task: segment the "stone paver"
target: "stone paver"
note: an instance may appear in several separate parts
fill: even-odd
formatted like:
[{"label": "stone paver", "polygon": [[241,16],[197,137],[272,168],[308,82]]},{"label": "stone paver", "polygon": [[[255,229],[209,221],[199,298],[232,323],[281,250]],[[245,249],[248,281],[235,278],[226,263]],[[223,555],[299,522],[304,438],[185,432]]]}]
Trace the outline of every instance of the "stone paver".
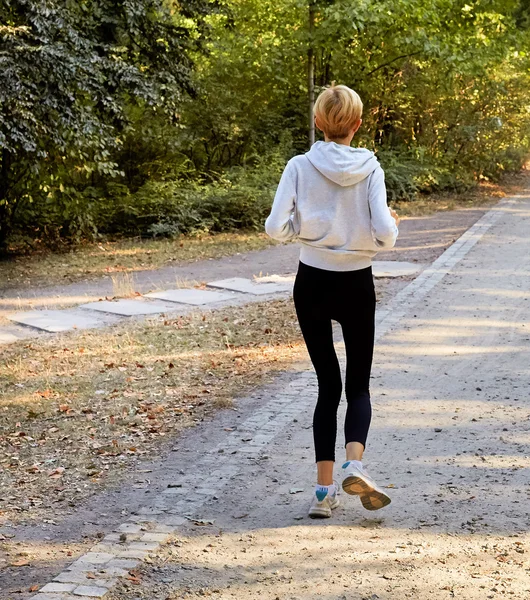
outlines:
[{"label": "stone paver", "polygon": [[75,600],[75,596],[69,593],[39,593],[33,597],[36,600]]},{"label": "stone paver", "polygon": [[80,305],[81,308],[124,316],[139,316],[151,314],[158,314],[166,312],[172,309],[164,304],[153,302],[147,302],[140,300],[119,300],[117,301],[104,301],[91,303]]},{"label": "stone paver", "polygon": [[195,305],[202,305],[229,299],[233,297],[231,294],[206,290],[196,289],[173,289],[145,294],[146,297],[163,300],[171,302]]},{"label": "stone paver", "polygon": [[141,526],[133,523],[123,523],[123,524],[119,526],[118,530],[122,532],[131,533],[139,533],[141,530]]},{"label": "stone paver", "polygon": [[81,329],[90,328],[98,326],[100,322],[95,316],[81,315],[71,311],[51,310],[37,310],[12,314],[8,318],[14,322],[52,333],[56,333],[76,329]]},{"label": "stone paver", "polygon": [[87,586],[83,585],[77,587],[73,592],[74,595],[82,597],[99,598],[103,597],[108,593],[108,589],[96,586]]},{"label": "stone paver", "polygon": [[74,565],[77,564],[81,565],[85,563],[88,563],[92,565],[97,564],[101,565],[106,563],[113,559],[114,555],[109,553],[93,551],[89,551],[75,562]]},{"label": "stone paver", "polygon": [[61,593],[72,592],[78,585],[74,583],[67,583],[53,582],[48,584],[47,584],[41,588],[40,592],[53,593]]},{"label": "stone paver", "polygon": [[125,559],[115,558],[106,565],[104,570],[110,574],[112,574],[112,569],[120,569],[129,570],[135,568],[138,564],[139,561],[134,559]]},{"label": "stone paver", "polygon": [[104,587],[108,588],[113,586],[115,582],[115,579],[110,579],[119,576],[127,576],[128,571],[121,569],[116,574],[116,569],[108,569],[106,567],[104,575],[108,575],[109,579],[104,579],[99,572],[97,577],[95,579],[92,573],[87,577],[88,572],[66,571],[61,573],[54,578],[54,582],[69,584],[74,584],[74,588],[80,585],[95,585],[99,587]]},{"label": "stone paver", "polygon": [[276,283],[272,282],[264,283],[252,281],[254,280],[237,277],[208,282],[207,286],[226,289],[258,295],[289,291],[293,288],[291,283]]},{"label": "stone paver", "polygon": [[169,533],[147,533],[142,536],[141,540],[145,542],[157,542],[161,543],[167,540],[169,536]]}]

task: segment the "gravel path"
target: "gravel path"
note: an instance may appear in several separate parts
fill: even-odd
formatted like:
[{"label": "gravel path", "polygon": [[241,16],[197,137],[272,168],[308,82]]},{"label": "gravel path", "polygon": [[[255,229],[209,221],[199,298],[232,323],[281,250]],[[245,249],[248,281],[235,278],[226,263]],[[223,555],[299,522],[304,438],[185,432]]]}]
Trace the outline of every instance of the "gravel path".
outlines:
[{"label": "gravel path", "polygon": [[[366,512],[356,498],[341,496],[342,503],[331,520],[315,522],[306,517],[314,480],[311,416],[316,394],[316,380],[309,362],[298,365],[271,384],[238,401],[235,411],[224,411],[181,437],[169,459],[148,465],[150,488],[110,490],[69,518],[69,536],[44,529],[38,537],[43,548],[41,568],[32,581],[43,584],[43,573],[56,576],[72,559],[46,559],[46,550],[72,544],[89,528],[112,532],[58,579],[65,593],[39,593],[37,600],[71,600],[83,594],[114,600],[167,599],[203,597],[275,600],[314,599],[393,600],[397,598],[478,600],[506,597],[523,600],[530,597],[529,526],[530,410],[528,400],[530,373],[530,256],[528,250],[530,195],[499,205],[379,312],[378,335],[372,384],[374,416],[364,461],[371,473],[390,492],[393,504],[379,512]],[[122,569],[129,570],[142,556],[149,559],[106,593],[106,586]],[[15,595],[13,585],[0,576],[0,587],[11,590],[7,598],[26,598],[27,592]],[[87,586],[77,587],[88,572]],[[343,363],[341,343],[336,344]]]},{"label": "gravel path", "polygon": [[[222,453],[211,464],[223,468],[236,464],[238,470],[224,487],[201,466],[213,446],[207,441],[181,455],[189,476],[182,475],[182,485],[190,487],[189,500],[196,498],[195,485],[221,489],[195,510],[185,500],[169,503],[171,511],[203,521],[186,520],[139,575],[140,586],[128,581],[110,595],[112,599],[200,597],[261,599],[380,599],[413,598],[417,600],[456,598],[475,600],[506,597],[523,600],[530,597],[529,559],[530,441],[530,257],[527,234],[530,226],[530,196],[504,205],[498,219],[475,246],[425,295],[410,301],[410,311],[378,341],[373,378],[374,418],[364,462],[378,481],[389,489],[393,502],[387,509],[372,513],[363,510],[357,498],[341,496],[343,504],[329,521],[314,522],[305,517],[314,479],[310,424],[317,383],[309,369],[271,401],[282,400],[283,412],[293,418],[257,451],[234,458]],[[257,448],[260,432],[248,432]],[[240,439],[246,439],[247,431],[241,426]]]}]

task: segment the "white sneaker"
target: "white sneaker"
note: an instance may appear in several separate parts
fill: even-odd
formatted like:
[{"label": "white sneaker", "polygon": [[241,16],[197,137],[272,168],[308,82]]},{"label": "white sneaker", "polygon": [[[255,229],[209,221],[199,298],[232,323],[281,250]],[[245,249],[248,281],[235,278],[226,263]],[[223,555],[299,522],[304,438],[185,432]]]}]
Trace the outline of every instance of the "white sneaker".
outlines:
[{"label": "white sneaker", "polygon": [[364,508],[368,510],[377,510],[390,504],[391,500],[389,496],[381,489],[377,485],[373,479],[369,476],[364,468],[360,469],[351,462],[346,462],[342,469],[343,473],[342,488],[346,493],[359,496]]},{"label": "white sneaker", "polygon": [[329,518],[332,514],[332,510],[339,506],[340,502],[338,498],[338,483],[334,481],[335,485],[335,490],[333,495],[327,494],[324,498],[320,500],[315,493],[314,493],[312,502],[308,513],[310,518]]}]

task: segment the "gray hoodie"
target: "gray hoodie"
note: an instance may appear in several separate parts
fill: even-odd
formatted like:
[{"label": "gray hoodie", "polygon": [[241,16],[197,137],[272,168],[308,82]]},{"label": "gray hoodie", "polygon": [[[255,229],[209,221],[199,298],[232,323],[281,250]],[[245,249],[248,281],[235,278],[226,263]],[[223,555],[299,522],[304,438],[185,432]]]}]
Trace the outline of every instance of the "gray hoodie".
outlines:
[{"label": "gray hoodie", "polygon": [[383,170],[373,152],[363,148],[354,148],[333,142],[315,142],[307,153],[293,157],[287,164],[280,180],[271,211],[265,222],[265,229],[268,235],[282,242],[297,237],[301,243],[300,261],[308,265],[328,270],[341,271],[362,269],[371,265],[371,260],[380,249],[393,247],[398,234],[398,229],[388,210]]}]

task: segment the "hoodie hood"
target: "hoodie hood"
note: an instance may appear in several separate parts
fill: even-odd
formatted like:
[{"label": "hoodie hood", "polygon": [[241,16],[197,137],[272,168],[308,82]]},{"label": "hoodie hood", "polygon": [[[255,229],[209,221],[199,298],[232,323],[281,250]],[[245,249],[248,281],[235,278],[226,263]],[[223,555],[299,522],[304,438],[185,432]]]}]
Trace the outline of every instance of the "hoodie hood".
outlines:
[{"label": "hoodie hood", "polygon": [[363,148],[355,148],[333,142],[329,142],[317,141],[305,155],[314,167],[323,175],[335,183],[344,187],[354,185],[367,177],[378,167],[379,163],[373,152]]}]

